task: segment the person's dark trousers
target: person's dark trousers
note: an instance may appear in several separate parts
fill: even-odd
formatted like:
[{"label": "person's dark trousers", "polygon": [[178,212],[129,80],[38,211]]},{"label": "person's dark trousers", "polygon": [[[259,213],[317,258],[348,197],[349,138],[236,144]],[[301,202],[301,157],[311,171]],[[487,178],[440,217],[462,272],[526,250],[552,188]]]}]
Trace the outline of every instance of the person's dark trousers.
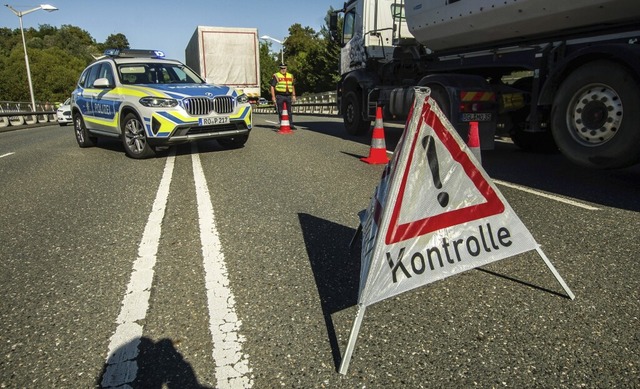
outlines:
[{"label": "person's dark trousers", "polygon": [[286,103],[287,109],[290,125],[294,125],[293,124],[292,100],[290,95],[276,95],[276,103],[278,111],[279,119],[281,120],[282,113],[283,109],[283,103],[287,102]]}]

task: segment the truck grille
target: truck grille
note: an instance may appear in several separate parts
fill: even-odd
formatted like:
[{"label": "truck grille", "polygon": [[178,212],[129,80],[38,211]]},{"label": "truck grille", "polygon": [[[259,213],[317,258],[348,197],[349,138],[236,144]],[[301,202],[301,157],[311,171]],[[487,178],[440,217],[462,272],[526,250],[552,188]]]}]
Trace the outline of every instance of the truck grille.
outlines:
[{"label": "truck grille", "polygon": [[203,97],[193,97],[182,99],[182,106],[190,115],[195,116],[208,115],[212,113],[223,114],[232,113],[234,109],[234,98],[230,96],[218,96],[213,98]]}]

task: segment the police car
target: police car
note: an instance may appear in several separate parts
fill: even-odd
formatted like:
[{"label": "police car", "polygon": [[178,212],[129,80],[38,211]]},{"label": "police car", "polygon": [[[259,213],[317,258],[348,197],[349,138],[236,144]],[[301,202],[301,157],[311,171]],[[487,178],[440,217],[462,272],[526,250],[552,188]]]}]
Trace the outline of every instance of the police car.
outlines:
[{"label": "police car", "polygon": [[84,70],[71,97],[71,110],[77,143],[81,148],[95,146],[98,137],[120,138],[128,156],[138,159],[152,157],[157,147],[201,140],[216,139],[220,145],[226,148],[237,148],[246,144],[252,125],[252,110],[247,96],[229,87],[208,84],[198,75],[180,61],[165,59],[163,52],[146,50],[106,50],[104,56],[95,61]]}]

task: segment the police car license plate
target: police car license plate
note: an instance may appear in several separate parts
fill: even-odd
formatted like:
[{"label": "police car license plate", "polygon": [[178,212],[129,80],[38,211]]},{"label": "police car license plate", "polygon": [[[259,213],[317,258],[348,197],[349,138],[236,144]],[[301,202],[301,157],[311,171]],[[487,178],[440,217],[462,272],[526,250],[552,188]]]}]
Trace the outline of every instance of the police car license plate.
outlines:
[{"label": "police car license plate", "polygon": [[199,120],[199,124],[203,126],[212,125],[226,124],[229,123],[229,117],[208,117],[206,118],[200,118]]},{"label": "police car license plate", "polygon": [[473,121],[484,122],[491,121],[492,119],[492,113],[461,113],[461,121],[464,122],[469,122]]}]

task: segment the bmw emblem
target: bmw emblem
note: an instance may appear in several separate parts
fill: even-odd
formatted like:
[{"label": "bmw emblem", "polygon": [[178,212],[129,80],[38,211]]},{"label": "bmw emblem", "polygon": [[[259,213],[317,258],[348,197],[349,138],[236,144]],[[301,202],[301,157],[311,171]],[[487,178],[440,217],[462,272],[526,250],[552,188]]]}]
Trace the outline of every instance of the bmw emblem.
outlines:
[{"label": "bmw emblem", "polygon": [[215,95],[214,94],[210,92],[206,92],[205,95],[210,98],[211,98]]}]

